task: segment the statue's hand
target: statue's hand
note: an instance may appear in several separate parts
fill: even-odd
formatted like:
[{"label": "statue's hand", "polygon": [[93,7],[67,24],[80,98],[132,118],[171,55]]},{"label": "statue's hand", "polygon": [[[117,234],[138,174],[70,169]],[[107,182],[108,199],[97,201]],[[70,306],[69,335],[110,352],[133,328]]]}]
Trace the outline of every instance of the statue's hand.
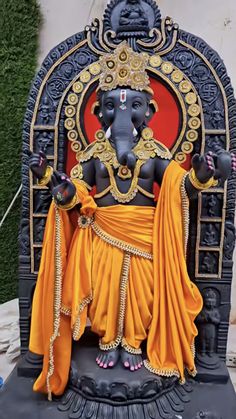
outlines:
[{"label": "statue's hand", "polygon": [[72,200],[76,193],[76,189],[74,184],[73,184],[68,176],[64,174],[61,174],[55,171],[53,175],[52,182],[53,182],[52,195],[55,201],[58,205],[65,205],[69,204]]},{"label": "statue's hand", "polygon": [[214,174],[215,179],[222,179],[223,181],[227,180],[230,176],[232,171],[235,172],[236,170],[236,155],[232,153],[227,152],[223,150],[218,153],[217,154],[216,165],[215,176]]},{"label": "statue's hand", "polygon": [[215,174],[215,170],[216,170],[212,151],[202,156],[198,155],[200,154],[195,154],[192,159],[192,166],[195,172],[197,178],[201,183],[205,183]]},{"label": "statue's hand", "polygon": [[192,166],[195,172],[197,179],[202,183],[207,182],[212,176],[216,179],[221,179],[224,181],[228,179],[231,174],[231,171],[236,171],[236,157],[233,153],[231,154],[223,150],[218,153],[209,152],[202,156],[198,154],[194,155],[192,159]]},{"label": "statue's hand", "polygon": [[47,167],[48,165],[48,161],[44,152],[42,150],[38,152],[40,153],[33,153],[29,151],[28,153],[29,157],[29,166],[35,176],[39,179],[43,178],[46,172]]}]

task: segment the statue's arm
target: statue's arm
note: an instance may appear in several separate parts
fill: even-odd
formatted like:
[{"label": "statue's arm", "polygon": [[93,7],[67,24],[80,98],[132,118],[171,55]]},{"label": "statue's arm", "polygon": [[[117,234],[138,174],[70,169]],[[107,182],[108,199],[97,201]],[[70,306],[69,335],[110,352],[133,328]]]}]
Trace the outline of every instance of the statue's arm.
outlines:
[{"label": "statue's arm", "polygon": [[231,174],[231,172],[236,170],[236,156],[227,152],[222,150],[220,153],[216,154],[209,152],[201,156],[197,154],[193,156],[192,161],[192,168],[186,177],[186,181],[185,185],[186,189],[189,199],[197,197],[198,192],[203,190],[208,189],[213,186],[217,186],[219,180],[227,180]]},{"label": "statue's arm", "polygon": [[220,323],[221,319],[220,315],[219,310],[214,310],[212,316],[212,318],[211,319],[214,324],[217,325]]},{"label": "statue's arm", "polygon": [[[192,167],[191,171],[187,174],[185,182],[186,191],[189,199],[193,199],[197,197],[199,191],[210,188],[212,186],[216,186],[220,179],[224,181],[228,179],[232,172],[236,172],[236,156],[233,154],[223,150],[217,154],[209,152],[201,156],[197,154],[193,156],[192,161]],[[155,166],[155,180],[160,186],[166,169],[170,163],[170,160],[166,160],[158,157],[157,156]]]},{"label": "statue's arm", "polygon": [[[49,165],[45,154],[41,151],[38,153],[29,153],[29,166],[34,175],[37,177],[39,185],[43,186],[47,186],[51,192],[54,200],[58,205],[68,207],[68,209],[72,208],[74,203],[76,204],[75,200],[76,194],[76,188],[72,180],[65,174],[52,169]],[[95,170],[93,160],[92,158],[91,160],[81,165],[83,174],[83,181],[88,185],[92,187],[95,181]]]}]

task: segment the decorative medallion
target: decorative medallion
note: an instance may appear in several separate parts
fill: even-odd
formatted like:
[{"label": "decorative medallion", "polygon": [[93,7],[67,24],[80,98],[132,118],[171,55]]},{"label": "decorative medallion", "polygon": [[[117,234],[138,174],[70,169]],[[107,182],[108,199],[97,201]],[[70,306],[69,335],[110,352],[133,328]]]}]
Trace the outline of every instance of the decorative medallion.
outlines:
[{"label": "decorative medallion", "polygon": [[196,130],[200,127],[201,123],[200,119],[196,117],[192,117],[188,122],[188,124],[191,129],[195,129]]},{"label": "decorative medallion", "polygon": [[201,110],[200,111],[200,106],[196,104],[192,104],[188,109],[188,114],[193,117],[197,116],[199,115]]},{"label": "decorative medallion", "polygon": [[80,143],[77,141],[75,141],[71,146],[72,150],[77,153],[81,151],[82,147],[81,143]]},{"label": "decorative medallion", "polygon": [[80,76],[80,79],[82,83],[87,83],[89,82],[91,78],[91,73],[90,75],[89,71],[83,71]]},{"label": "decorative medallion", "polygon": [[118,173],[117,173],[120,178],[124,180],[129,179],[132,177],[132,173],[130,169],[129,170],[127,166],[120,166],[118,170]]},{"label": "decorative medallion", "polygon": [[182,81],[184,77],[184,74],[179,70],[175,70],[171,75],[171,79],[176,83],[178,83]]},{"label": "decorative medallion", "polygon": [[179,164],[183,164],[186,160],[186,154],[183,152],[178,152],[175,157],[175,161],[179,163]]},{"label": "decorative medallion", "polygon": [[194,130],[191,130],[187,131],[186,135],[186,139],[191,142],[193,142],[197,140],[198,138],[198,132]]},{"label": "decorative medallion", "polygon": [[78,102],[78,96],[74,93],[70,93],[68,97],[68,103],[71,105],[76,105]]},{"label": "decorative medallion", "polygon": [[181,150],[186,154],[190,154],[193,150],[193,144],[191,142],[187,142],[187,141],[183,143],[181,147]]},{"label": "decorative medallion", "polygon": [[154,134],[152,129],[147,127],[148,128],[145,128],[143,129],[141,134],[143,139],[145,140],[149,140],[152,139]]},{"label": "decorative medallion", "polygon": [[192,88],[191,83],[189,81],[185,80],[181,82],[179,86],[180,91],[185,94],[186,93],[190,92],[190,91]]},{"label": "decorative medallion", "polygon": [[76,111],[75,107],[71,105],[67,106],[66,105],[65,111],[65,115],[68,117],[73,117],[75,115]]},{"label": "decorative medallion", "polygon": [[89,70],[91,74],[95,76],[96,75],[98,75],[101,71],[101,67],[99,63],[94,63],[90,65]]},{"label": "decorative medallion", "polygon": [[163,65],[162,63],[161,68],[164,74],[171,74],[174,68],[172,63],[168,62],[163,62]]},{"label": "decorative medallion", "polygon": [[162,58],[158,55],[154,55],[150,57],[149,62],[152,67],[156,68],[161,66],[162,62]]},{"label": "decorative medallion", "polygon": [[82,92],[84,87],[83,84],[84,83],[82,83],[78,81],[79,82],[74,83],[73,87],[72,88],[75,93],[80,93]]},{"label": "decorative medallion", "polygon": [[71,118],[67,118],[65,121],[65,128],[68,130],[74,129],[75,125],[75,120]]},{"label": "decorative medallion", "polygon": [[197,97],[195,93],[191,92],[190,92],[185,96],[185,100],[187,104],[192,105],[190,104],[195,104],[197,100]]},{"label": "decorative medallion", "polygon": [[78,219],[78,224],[80,228],[85,228],[89,227],[92,223],[93,222],[93,218],[92,217],[84,216],[86,215],[81,215]]},{"label": "decorative medallion", "polygon": [[100,141],[104,141],[105,139],[105,134],[103,130],[98,130],[95,134],[95,139],[100,142]]},{"label": "decorative medallion", "polygon": [[78,138],[78,132],[75,130],[72,130],[68,131],[68,132],[67,136],[70,141],[76,141]]}]

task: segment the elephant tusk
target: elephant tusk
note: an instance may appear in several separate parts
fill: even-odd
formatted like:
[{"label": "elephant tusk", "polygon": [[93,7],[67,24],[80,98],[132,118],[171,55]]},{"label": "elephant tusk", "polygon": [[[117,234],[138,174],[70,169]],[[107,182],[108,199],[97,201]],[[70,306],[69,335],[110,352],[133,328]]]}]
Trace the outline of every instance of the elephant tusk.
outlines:
[{"label": "elephant tusk", "polygon": [[109,127],[106,132],[105,135],[108,140],[111,136],[111,127]]}]

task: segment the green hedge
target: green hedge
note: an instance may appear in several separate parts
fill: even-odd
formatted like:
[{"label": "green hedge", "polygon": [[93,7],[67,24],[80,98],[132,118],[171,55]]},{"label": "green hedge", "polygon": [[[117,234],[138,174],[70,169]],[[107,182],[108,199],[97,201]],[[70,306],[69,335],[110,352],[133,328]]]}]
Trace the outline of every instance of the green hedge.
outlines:
[{"label": "green hedge", "polygon": [[[22,125],[31,82],[36,70],[40,20],[40,11],[36,0],[0,0],[0,7],[0,148],[0,220],[5,212],[21,183],[20,169],[21,165]],[[21,200],[21,196],[16,202],[10,214],[0,230],[0,304],[17,296],[18,246],[18,232]]]}]

